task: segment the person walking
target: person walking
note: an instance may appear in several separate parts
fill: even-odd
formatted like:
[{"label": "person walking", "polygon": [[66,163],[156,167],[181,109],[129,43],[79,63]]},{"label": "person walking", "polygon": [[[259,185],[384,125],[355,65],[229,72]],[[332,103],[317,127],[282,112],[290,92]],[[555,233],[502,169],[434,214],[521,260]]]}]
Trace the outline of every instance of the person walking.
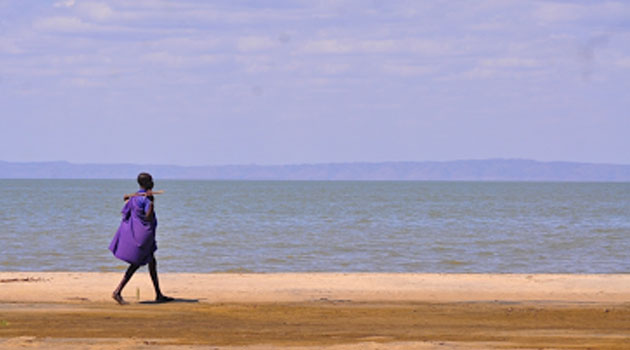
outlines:
[{"label": "person walking", "polygon": [[155,212],[155,200],[152,190],[154,186],[152,177],[149,173],[143,172],[138,175],[137,181],[141,189],[134,194],[124,196],[125,205],[122,210],[122,220],[120,226],[110,244],[109,249],[115,257],[130,264],[117,288],[112,292],[112,297],[118,304],[123,305],[128,303],[122,298],[122,291],[133,275],[141,266],[148,264],[149,271],[156,295],[155,302],[167,302],[175,300],[163,294],[160,288],[157,270],[157,261],[154,254],[157,249],[156,238],[157,218]]}]

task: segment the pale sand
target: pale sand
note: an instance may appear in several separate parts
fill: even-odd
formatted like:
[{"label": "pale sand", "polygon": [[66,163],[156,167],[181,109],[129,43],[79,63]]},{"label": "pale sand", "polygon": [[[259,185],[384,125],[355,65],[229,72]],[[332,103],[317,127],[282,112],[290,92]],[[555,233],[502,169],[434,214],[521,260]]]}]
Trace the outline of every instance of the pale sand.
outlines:
[{"label": "pale sand", "polygon": [[[630,274],[569,275],[565,274],[457,274],[319,273],[239,274],[208,274],[164,273],[159,275],[164,294],[182,298],[190,298],[205,302],[297,302],[318,300],[324,298],[332,300],[371,301],[412,301],[435,302],[487,301],[546,301],[569,302],[596,302],[613,303],[630,301]],[[111,292],[122,278],[122,273],[62,272],[0,272],[0,280],[24,279],[29,278],[36,282],[24,282],[2,283],[0,289],[0,302],[63,302],[77,300],[110,301]],[[123,294],[126,299],[134,301],[138,290],[142,299],[150,299],[154,294],[148,273],[136,273]]]},{"label": "pale sand", "polygon": [[0,349],[162,349],[305,349],[351,350],[358,349],[484,349],[489,348],[630,349],[630,275],[409,274],[349,273],[215,274],[160,274],[162,287],[165,294],[190,302],[159,305],[137,304],[154,298],[148,273],[137,273],[122,294],[132,305],[120,307],[111,300],[111,293],[123,273],[26,272],[0,272]]}]

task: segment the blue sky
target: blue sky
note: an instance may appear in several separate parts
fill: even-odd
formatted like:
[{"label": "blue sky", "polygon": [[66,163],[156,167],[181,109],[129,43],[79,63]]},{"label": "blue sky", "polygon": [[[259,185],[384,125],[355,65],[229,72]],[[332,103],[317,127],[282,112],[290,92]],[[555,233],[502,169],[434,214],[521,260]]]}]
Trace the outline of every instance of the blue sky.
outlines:
[{"label": "blue sky", "polygon": [[108,1],[0,1],[0,161],[40,161],[63,160],[81,163],[142,163],[192,165],[313,163],[359,161],[407,161],[508,158],[630,164],[630,2],[612,1],[369,1],[164,1],[160,0]]}]

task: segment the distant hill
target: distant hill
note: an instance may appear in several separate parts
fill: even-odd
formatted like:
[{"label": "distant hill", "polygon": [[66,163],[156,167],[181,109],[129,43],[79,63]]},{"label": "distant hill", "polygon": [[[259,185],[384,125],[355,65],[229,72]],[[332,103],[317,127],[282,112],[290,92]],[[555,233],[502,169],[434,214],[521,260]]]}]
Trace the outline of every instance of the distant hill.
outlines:
[{"label": "distant hill", "polygon": [[630,165],[599,164],[562,162],[540,162],[531,160],[509,159],[491,159],[487,160],[465,160],[441,162],[400,162],[305,164],[289,165],[246,165],[200,166],[144,165],[128,164],[76,164],[65,162],[47,162],[21,163],[0,161],[0,178],[75,178],[88,179],[93,178],[108,179],[121,178],[125,179],[134,178],[140,171],[147,171],[161,179],[219,179],[242,180],[426,180],[449,181],[547,181],[630,182]]}]

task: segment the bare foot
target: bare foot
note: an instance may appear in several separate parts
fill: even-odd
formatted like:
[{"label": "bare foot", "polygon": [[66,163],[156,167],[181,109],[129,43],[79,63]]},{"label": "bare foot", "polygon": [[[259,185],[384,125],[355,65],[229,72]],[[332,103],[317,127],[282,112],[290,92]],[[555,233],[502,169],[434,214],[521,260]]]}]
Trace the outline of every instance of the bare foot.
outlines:
[{"label": "bare foot", "polygon": [[128,303],[123,299],[121,295],[115,292],[112,294],[112,298],[120,305],[127,305]]},{"label": "bare foot", "polygon": [[156,303],[163,303],[170,302],[175,300],[174,298],[162,295],[160,295],[155,298]]}]

